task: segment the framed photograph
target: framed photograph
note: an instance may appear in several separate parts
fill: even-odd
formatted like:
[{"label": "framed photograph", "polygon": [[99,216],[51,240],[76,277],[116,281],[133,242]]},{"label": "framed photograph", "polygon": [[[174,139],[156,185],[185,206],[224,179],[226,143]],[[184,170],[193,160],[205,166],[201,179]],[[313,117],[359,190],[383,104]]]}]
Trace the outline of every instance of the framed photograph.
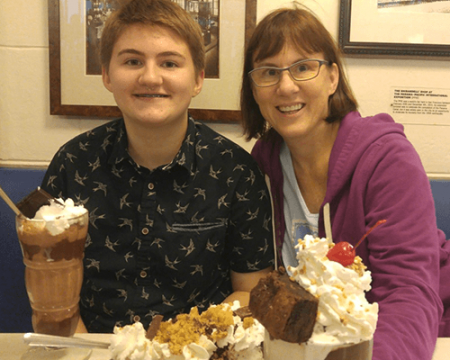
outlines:
[{"label": "framed photograph", "polygon": [[435,57],[450,56],[450,1],[446,0],[340,0],[339,45],[345,54],[401,55],[418,56],[431,56]]},{"label": "framed photograph", "polygon": [[[104,23],[110,14],[117,9],[119,0],[48,0],[49,32],[50,98],[50,114],[55,115],[98,117],[120,117],[121,113],[117,106],[111,93],[104,88],[101,77],[101,69],[98,57],[98,47]],[[206,52],[206,76],[202,92],[191,101],[190,114],[198,120],[215,122],[238,122],[240,115],[239,100],[244,48],[256,24],[256,0],[211,0],[205,1],[171,0],[189,12],[202,29]]]}]

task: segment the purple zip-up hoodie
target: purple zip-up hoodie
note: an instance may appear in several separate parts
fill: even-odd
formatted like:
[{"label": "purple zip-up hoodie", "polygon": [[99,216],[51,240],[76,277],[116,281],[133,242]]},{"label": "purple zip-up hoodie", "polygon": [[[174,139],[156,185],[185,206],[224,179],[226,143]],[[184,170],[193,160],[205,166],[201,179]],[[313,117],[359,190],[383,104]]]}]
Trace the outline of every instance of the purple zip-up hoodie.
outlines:
[{"label": "purple zip-up hoodie", "polygon": [[[342,120],[329,162],[327,192],[319,214],[319,236],[324,237],[323,205],[330,202],[331,222],[334,242],[345,241],[355,245],[365,232],[379,220],[386,219],[386,223],[376,228],[362,243],[356,251],[373,275],[372,289],[367,295],[369,302],[378,302],[380,307],[377,329],[374,336],[374,351],[373,360],[406,359],[426,360],[432,358],[437,336],[450,336],[450,241],[446,241],[443,232],[437,229],[434,204],[429,181],[417,153],[404,134],[402,125],[396,124],[388,114],[380,114],[373,117],[362,118],[358,112],[351,112]],[[285,224],[283,209],[283,179],[279,154],[282,138],[278,136],[274,142],[258,141],[252,152],[262,171],[269,177],[274,209],[275,234],[277,254],[281,254],[281,248],[284,240]],[[443,300],[447,311],[443,317]]]}]

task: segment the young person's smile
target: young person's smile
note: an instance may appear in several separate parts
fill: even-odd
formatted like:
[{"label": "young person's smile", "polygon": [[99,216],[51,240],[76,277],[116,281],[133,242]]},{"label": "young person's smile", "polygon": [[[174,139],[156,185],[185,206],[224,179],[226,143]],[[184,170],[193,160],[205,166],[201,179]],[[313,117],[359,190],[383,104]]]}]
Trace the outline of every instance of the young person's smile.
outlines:
[{"label": "young person's smile", "polygon": [[103,81],[107,89],[112,92],[117,103],[123,114],[127,126],[140,124],[146,126],[171,126],[187,122],[187,110],[192,98],[200,92],[203,84],[203,72],[197,75],[188,46],[173,30],[164,27],[135,24],[125,29],[116,42],[114,46],[108,71],[103,69]]}]

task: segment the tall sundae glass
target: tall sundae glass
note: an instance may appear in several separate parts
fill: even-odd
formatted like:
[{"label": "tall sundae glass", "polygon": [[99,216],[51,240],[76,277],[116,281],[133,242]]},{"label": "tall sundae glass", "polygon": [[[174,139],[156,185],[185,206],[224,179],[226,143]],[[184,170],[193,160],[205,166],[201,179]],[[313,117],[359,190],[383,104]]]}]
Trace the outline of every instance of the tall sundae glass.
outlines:
[{"label": "tall sundae glass", "polygon": [[41,207],[32,219],[19,214],[16,218],[16,226],[18,237],[22,250],[25,267],[25,283],[32,310],[32,324],[35,332],[49,335],[70,336],[74,334],[80,318],[79,305],[80,293],[83,277],[83,264],[84,250],[89,221],[88,212],[83,206],[74,206],[73,200],[67,199],[63,205],[56,202]]}]

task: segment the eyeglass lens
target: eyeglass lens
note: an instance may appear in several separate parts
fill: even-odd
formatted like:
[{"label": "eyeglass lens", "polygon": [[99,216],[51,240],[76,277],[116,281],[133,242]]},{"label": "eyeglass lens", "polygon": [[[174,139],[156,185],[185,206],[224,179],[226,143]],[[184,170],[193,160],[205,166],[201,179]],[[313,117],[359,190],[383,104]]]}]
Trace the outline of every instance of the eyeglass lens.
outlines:
[{"label": "eyeglass lens", "polygon": [[263,86],[267,86],[274,85],[278,83],[284,70],[288,70],[293,78],[298,81],[303,81],[311,79],[317,76],[321,65],[321,61],[317,60],[304,60],[293,64],[287,68],[282,69],[273,67],[264,67],[256,69],[251,72],[251,76],[256,85]]}]

